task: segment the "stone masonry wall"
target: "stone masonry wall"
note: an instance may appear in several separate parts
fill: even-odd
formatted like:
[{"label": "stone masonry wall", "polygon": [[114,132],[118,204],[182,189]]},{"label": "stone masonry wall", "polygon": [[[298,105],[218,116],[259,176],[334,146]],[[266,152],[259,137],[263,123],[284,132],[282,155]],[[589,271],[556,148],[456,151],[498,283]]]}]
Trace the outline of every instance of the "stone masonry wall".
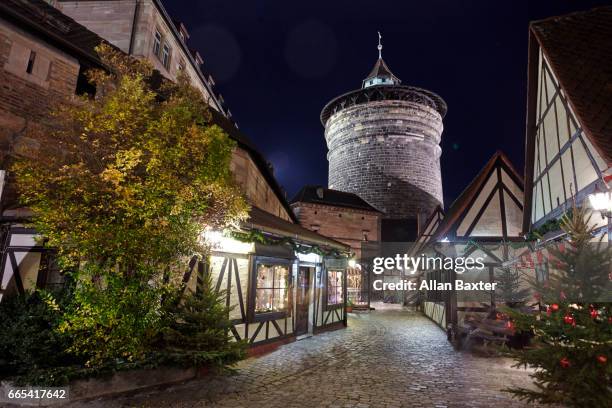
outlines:
[{"label": "stone masonry wall", "polygon": [[439,113],[430,107],[410,101],[386,100],[350,106],[332,115],[326,123],[325,135],[328,147],[329,175],[329,188],[355,193],[372,205],[385,213],[382,218],[393,219],[415,219],[422,213],[430,214],[436,206],[443,204],[440,164],[441,149],[439,145],[443,128],[442,119]]},{"label": "stone masonry wall", "polygon": [[[146,59],[163,75],[172,80],[176,80],[179,74],[181,61],[184,65],[184,73],[189,79],[191,84],[199,90],[212,108],[220,110],[196,72],[197,68],[190,64],[188,58],[171,29],[165,22],[161,14],[151,0],[141,1],[136,9],[136,0],[115,0],[111,1],[103,0],[61,0],[56,4],[61,11],[125,52],[129,52],[130,42],[133,42],[133,55]],[[167,43],[170,48],[170,61],[169,66],[165,67],[159,57],[153,50],[154,35],[157,29],[162,36],[162,43]],[[135,36],[132,40],[134,15],[137,9]]]},{"label": "stone masonry wall", "polygon": [[349,245],[359,258],[363,240],[374,241],[380,240],[380,226],[381,214],[377,212],[354,209],[343,207],[300,202],[296,202],[291,206],[299,221],[300,225],[328,237]]},{"label": "stone masonry wall", "polygon": [[231,171],[235,181],[245,194],[246,198],[252,205],[256,206],[265,211],[288,221],[292,220],[278,198],[246,151],[238,147],[233,150],[230,166]]},{"label": "stone masonry wall", "polygon": [[[8,22],[0,18],[0,170],[8,170],[10,153],[25,153],[24,147],[33,147],[35,142],[27,137],[28,133],[43,126],[49,110],[56,106],[57,99],[75,94],[79,68],[78,60],[48,45]],[[1,206],[3,210],[16,204],[16,196],[10,173],[2,191],[2,201]],[[33,50],[36,54],[32,72],[27,72],[28,61]]]}]

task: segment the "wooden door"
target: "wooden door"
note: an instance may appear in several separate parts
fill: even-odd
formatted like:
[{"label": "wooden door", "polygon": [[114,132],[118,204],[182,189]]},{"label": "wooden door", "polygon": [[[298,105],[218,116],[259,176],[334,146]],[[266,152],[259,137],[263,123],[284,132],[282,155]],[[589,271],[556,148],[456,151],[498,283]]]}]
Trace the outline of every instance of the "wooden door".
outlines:
[{"label": "wooden door", "polygon": [[311,293],[311,288],[310,286],[311,278],[314,268],[308,267],[300,267],[298,271],[296,297],[296,328],[295,332],[296,336],[308,333],[309,325],[309,309]]}]

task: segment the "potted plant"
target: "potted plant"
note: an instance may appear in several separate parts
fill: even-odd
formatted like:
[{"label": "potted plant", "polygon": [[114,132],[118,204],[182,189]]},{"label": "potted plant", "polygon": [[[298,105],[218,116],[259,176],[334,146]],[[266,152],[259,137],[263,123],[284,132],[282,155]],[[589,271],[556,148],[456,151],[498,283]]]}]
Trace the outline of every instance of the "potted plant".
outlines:
[{"label": "potted plant", "polygon": [[348,299],[346,306],[346,311],[347,313],[351,313],[353,311],[353,307],[354,305],[352,301],[353,300]]}]

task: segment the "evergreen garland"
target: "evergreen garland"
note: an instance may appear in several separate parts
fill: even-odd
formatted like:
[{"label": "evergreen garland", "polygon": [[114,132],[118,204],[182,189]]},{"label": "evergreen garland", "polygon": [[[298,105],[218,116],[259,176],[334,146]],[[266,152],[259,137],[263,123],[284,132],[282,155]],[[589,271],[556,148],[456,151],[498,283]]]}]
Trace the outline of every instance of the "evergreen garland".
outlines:
[{"label": "evergreen garland", "polygon": [[252,229],[248,231],[236,231],[234,230],[229,233],[230,237],[238,241],[248,243],[254,242],[266,245],[290,245],[294,251],[302,254],[313,253],[322,256],[340,258],[347,258],[350,256],[335,249],[327,249],[316,244],[304,245],[289,237],[272,237],[263,233],[261,230],[256,229]]}]

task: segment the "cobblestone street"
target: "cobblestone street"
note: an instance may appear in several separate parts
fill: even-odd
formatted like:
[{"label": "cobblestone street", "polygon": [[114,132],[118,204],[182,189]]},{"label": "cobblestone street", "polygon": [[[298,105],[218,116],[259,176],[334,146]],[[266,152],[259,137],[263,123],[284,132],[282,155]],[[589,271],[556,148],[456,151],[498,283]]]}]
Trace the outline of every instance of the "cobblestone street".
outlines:
[{"label": "cobblestone street", "polygon": [[327,333],[283,346],[269,354],[240,362],[237,375],[206,378],[164,390],[108,400],[100,400],[72,406],[100,407],[104,406],[173,407],[225,406],[232,407],[505,407],[525,406],[499,390],[512,385],[526,385],[530,383],[527,372],[510,368],[508,359],[484,358],[455,351],[446,340],[445,333],[419,313],[392,310],[351,315],[347,329]]}]

